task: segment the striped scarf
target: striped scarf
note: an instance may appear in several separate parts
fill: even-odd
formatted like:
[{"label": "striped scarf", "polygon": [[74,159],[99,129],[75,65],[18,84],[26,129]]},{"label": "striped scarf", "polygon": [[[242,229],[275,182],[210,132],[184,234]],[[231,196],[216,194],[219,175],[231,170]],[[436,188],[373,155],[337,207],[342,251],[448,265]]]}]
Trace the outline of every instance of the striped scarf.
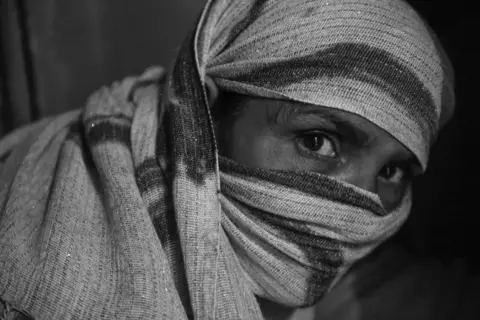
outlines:
[{"label": "striped scarf", "polygon": [[[325,295],[354,262],[362,258],[393,234],[407,218],[411,203],[410,190],[396,209],[386,213],[377,195],[319,174],[250,168],[218,156],[207,97],[206,78],[212,78],[215,89],[330,106],[359,114],[388,131],[412,150],[425,168],[429,146],[449,109],[442,109],[442,102],[451,101],[451,85],[432,40],[417,15],[401,2],[387,0],[367,1],[257,1],[209,0],[194,32],[186,41],[166,79],[160,69],[150,69],[140,78],[130,78],[94,93],[83,110],[71,112],[18,131],[0,143],[0,290],[0,299],[37,319],[188,319],[262,319],[257,296],[293,307],[312,305]],[[393,38],[402,38],[409,46],[378,38],[386,29]],[[372,33],[359,38],[353,22]]]}]

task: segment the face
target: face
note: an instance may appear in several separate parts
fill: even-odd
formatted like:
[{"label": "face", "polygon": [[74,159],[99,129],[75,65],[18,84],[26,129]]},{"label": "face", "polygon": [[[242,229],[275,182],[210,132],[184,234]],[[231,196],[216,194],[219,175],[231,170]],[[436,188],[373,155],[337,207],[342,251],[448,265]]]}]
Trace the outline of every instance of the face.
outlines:
[{"label": "face", "polygon": [[369,121],[351,113],[331,108],[274,100],[245,97],[242,101],[241,111],[234,120],[217,123],[217,137],[220,154],[245,165],[258,168],[317,172],[354,185],[379,195],[386,210],[390,211],[399,205],[413,177],[420,171],[420,167],[412,153],[403,145],[385,131]]}]

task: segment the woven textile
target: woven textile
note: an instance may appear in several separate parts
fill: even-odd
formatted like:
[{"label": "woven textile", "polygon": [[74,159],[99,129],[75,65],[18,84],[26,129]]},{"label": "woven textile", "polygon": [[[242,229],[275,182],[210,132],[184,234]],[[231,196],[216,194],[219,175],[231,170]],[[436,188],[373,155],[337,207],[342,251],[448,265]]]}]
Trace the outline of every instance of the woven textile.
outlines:
[{"label": "woven textile", "polygon": [[412,150],[425,167],[429,146],[453,105],[441,103],[453,99],[450,78],[431,37],[416,14],[400,1],[209,1],[195,30],[180,51],[175,65],[164,80],[161,69],[150,69],[140,78],[130,78],[94,93],[84,109],[41,122],[15,132],[0,143],[0,299],[38,319],[188,319],[262,319],[256,295],[293,307],[312,305],[324,296],[352,265],[393,234],[407,218],[410,207],[410,191],[394,211],[386,213],[378,196],[317,173],[252,169],[218,156],[204,82],[208,76],[219,89],[270,98],[286,99],[333,107],[360,114],[391,133]]}]

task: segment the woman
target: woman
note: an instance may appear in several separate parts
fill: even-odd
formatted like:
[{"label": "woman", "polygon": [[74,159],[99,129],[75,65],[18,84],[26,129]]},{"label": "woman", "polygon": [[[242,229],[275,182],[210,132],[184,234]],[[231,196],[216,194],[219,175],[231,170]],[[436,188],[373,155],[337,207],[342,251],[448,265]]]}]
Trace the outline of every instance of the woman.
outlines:
[{"label": "woman", "polygon": [[[372,299],[396,273],[389,264],[408,265],[410,258],[398,249],[372,251],[392,236],[407,218],[411,204],[410,179],[427,168],[429,149],[440,129],[453,114],[453,78],[449,64],[431,32],[417,14],[404,2],[391,0],[323,0],[255,1],[209,0],[192,35],[185,42],[171,71],[164,78],[162,69],[151,69],[139,78],[131,78],[94,93],[84,109],[40,122],[7,137],[1,144],[0,230],[0,295],[6,315],[21,312],[35,319],[265,319],[372,319],[365,310],[380,310],[375,317],[393,319],[398,309],[381,310],[387,300],[396,303],[395,294],[372,304]],[[351,289],[365,288],[351,281],[360,275],[375,276],[380,265],[391,269],[388,277],[375,284],[375,290],[361,290],[358,302]],[[456,299],[446,300],[449,312],[456,308]],[[424,319],[440,317],[429,309]],[[400,285],[393,291],[405,295]],[[417,313],[413,308],[408,315],[413,318]]]}]

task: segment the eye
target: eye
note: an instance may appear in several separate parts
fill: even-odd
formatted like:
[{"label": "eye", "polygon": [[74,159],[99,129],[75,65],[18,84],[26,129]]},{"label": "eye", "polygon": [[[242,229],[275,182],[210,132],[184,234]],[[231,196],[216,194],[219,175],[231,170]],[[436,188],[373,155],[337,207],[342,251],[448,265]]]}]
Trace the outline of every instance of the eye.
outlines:
[{"label": "eye", "polygon": [[379,176],[383,179],[391,183],[400,183],[407,179],[410,175],[409,173],[409,169],[405,166],[397,164],[390,164],[385,166],[384,166],[379,173]]},{"label": "eye", "polygon": [[311,133],[307,133],[302,135],[299,140],[301,148],[311,153],[315,153],[317,155],[324,157],[330,157],[332,158],[337,156],[337,151],[334,140],[325,134],[316,132]]}]

